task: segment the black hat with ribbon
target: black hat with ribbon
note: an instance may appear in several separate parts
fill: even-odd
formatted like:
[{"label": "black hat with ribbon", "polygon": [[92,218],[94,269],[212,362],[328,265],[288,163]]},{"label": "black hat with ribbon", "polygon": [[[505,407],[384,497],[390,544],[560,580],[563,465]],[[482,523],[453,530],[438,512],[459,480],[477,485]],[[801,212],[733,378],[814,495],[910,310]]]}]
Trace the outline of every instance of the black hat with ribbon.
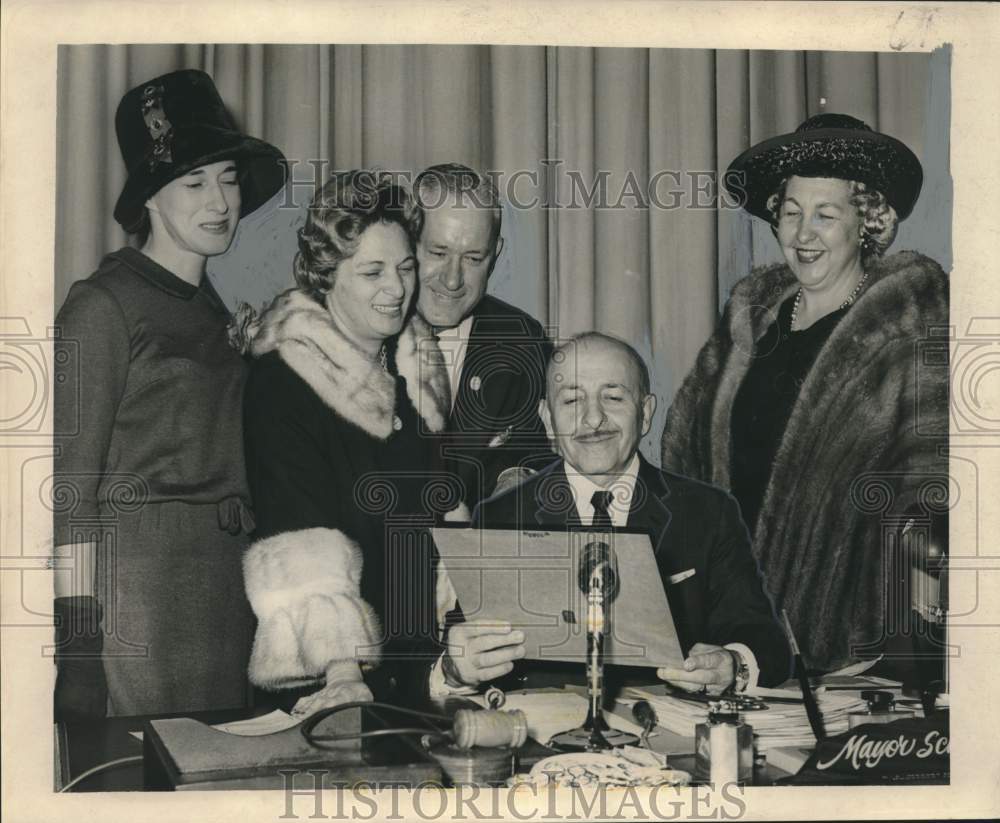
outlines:
[{"label": "black hat with ribbon", "polygon": [[724,180],[727,190],[750,213],[769,222],[774,219],[767,207],[768,198],[776,192],[782,181],[792,176],[836,178],[861,182],[882,193],[902,220],[910,214],[920,193],[923,177],[921,164],[912,151],[899,140],[873,130],[861,120],[844,114],[825,113],[808,118],[793,132],[765,140],[747,150],[730,164]]},{"label": "black hat with ribbon", "polygon": [[275,146],[242,133],[227,110],[210,76],[202,71],[189,69],[172,72],[145,82],[126,93],[118,106],[115,121],[117,138],[128,173],[128,178],[115,206],[114,217],[127,231],[134,231],[142,221],[146,201],[169,182],[199,167],[225,160],[234,160],[240,169],[241,217],[251,213],[282,188],[285,180],[284,156]]}]

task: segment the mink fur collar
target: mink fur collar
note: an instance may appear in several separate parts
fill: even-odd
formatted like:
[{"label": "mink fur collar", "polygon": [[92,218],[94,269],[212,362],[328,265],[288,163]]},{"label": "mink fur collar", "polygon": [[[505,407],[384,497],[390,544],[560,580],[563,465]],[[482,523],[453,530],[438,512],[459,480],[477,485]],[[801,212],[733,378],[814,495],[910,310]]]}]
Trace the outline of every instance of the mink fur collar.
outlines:
[{"label": "mink fur collar", "polygon": [[[247,331],[251,337],[250,351],[256,358],[276,349],[282,360],[300,376],[333,411],[373,436],[385,441],[392,433],[396,402],[394,378],[349,341],[336,326],[328,310],[301,290],[291,289],[278,296]],[[408,397],[430,430],[438,433],[445,428],[450,401],[448,380],[442,355],[426,322],[414,313],[405,325],[396,342],[395,362],[397,371],[405,380]]]}]

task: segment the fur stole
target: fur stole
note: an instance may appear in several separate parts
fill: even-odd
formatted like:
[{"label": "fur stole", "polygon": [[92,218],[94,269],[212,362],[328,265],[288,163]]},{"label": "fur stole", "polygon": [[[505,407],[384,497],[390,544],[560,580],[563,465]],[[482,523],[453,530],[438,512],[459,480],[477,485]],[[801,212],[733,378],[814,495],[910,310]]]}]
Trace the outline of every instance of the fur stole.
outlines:
[{"label": "fur stole", "polygon": [[[250,338],[249,350],[256,358],[276,349],[282,360],[300,376],[334,412],[376,438],[386,440],[392,433],[396,404],[395,379],[352,344],[336,326],[326,308],[298,289],[291,289],[278,296],[259,319],[244,325],[246,336]],[[396,340],[395,364],[399,374],[404,378],[409,399],[431,431],[444,431],[450,407],[450,390],[443,357],[428,325],[414,312]]]},{"label": "fur stole", "polygon": [[[885,519],[921,499],[947,475],[947,461],[940,452],[948,433],[948,366],[926,364],[918,355],[920,342],[948,324],[948,278],[935,262],[914,252],[898,252],[870,269],[870,283],[828,338],[804,383],[778,447],[754,536],[753,549],[777,609],[787,609],[809,665],[829,669],[856,659],[861,651],[880,640],[885,611],[882,563]],[[796,291],[797,283],[788,267],[779,264],[755,272],[735,286],[718,330],[705,345],[668,411],[662,442],[662,467],[730,489],[731,455],[731,420],[736,394],[753,361],[754,346],[775,318],[781,302]]]},{"label": "fur stole", "polygon": [[333,663],[352,661],[376,664],[380,657],[381,630],[374,610],[360,595],[362,556],[359,547],[337,529],[313,528],[280,534],[254,543],[244,555],[243,565],[246,592],[258,621],[249,668],[250,682],[268,689],[292,688],[321,682],[328,666]]}]

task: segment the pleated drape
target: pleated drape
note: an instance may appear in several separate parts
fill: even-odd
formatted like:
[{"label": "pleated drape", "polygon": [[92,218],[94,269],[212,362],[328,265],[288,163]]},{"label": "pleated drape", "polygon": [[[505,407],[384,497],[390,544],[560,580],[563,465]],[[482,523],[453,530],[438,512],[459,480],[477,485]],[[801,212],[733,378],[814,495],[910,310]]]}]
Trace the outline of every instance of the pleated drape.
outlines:
[{"label": "pleated drape", "polygon": [[213,281],[231,306],[240,298],[256,304],[289,285],[296,229],[315,186],[336,169],[374,166],[412,174],[433,163],[452,161],[497,172],[506,201],[503,234],[507,243],[491,282],[492,292],[524,308],[561,336],[593,328],[629,339],[649,361],[661,406],[648,443],[657,441],[663,412],[715,323],[733,284],[757,265],[779,259],[769,227],[719,203],[715,180],[735,156],[757,140],[792,130],[806,117],[824,110],[849,113],[905,141],[925,163],[926,187],[913,217],[902,225],[896,248],[917,248],[950,266],[950,179],[948,175],[949,54],[737,51],[494,46],[200,45],[63,46],[59,54],[56,265],[57,307],[73,281],[90,273],[103,254],[128,242],[110,214],[125,177],[112,126],[115,108],[125,90],[159,73],[185,67],[207,70],[244,130],[277,145],[293,161],[293,183],[282,202],[243,221],[230,252],[208,264]]}]

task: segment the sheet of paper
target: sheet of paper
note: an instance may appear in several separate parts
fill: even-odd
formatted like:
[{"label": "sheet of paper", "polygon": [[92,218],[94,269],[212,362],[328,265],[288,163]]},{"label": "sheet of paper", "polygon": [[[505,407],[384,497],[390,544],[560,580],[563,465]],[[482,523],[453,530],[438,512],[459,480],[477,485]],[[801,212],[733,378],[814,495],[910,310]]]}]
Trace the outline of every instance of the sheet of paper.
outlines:
[{"label": "sheet of paper", "polygon": [[[525,694],[507,694],[503,710],[520,709],[525,712],[528,720],[528,734],[544,744],[555,734],[581,727],[586,719],[588,711],[588,701],[582,696],[571,691]],[[606,712],[604,716],[610,726],[615,729],[641,736],[642,728],[636,724],[610,713]],[[471,698],[482,705],[486,705],[484,696],[478,695]]]},{"label": "sheet of paper", "polygon": [[802,699],[802,692],[800,688],[769,688],[756,686],[758,687],[748,688],[746,693],[751,696],[763,698],[775,698]]},{"label": "sheet of paper", "polygon": [[863,675],[856,675],[850,676],[830,674],[821,677],[814,684],[818,687],[834,687],[842,689],[850,689],[854,688],[861,689],[887,689],[900,688],[902,684],[898,681],[875,676]]},{"label": "sheet of paper", "polygon": [[837,676],[854,676],[862,674],[870,669],[884,657],[881,655],[871,660],[866,660],[846,666],[841,669],[831,672],[828,676],[836,677]]},{"label": "sheet of paper", "polygon": [[[228,733],[243,736],[260,736],[279,732],[296,725],[300,722],[282,710],[275,710],[268,714],[243,720],[214,725],[214,729]],[[143,741],[143,731],[132,731],[128,733],[139,741]]]},{"label": "sheet of paper", "polygon": [[277,709],[268,714],[244,720],[214,725],[214,729],[232,734],[244,736],[260,736],[279,732],[297,725],[300,721],[283,711]]},{"label": "sheet of paper", "polygon": [[445,569],[467,619],[483,618],[506,621],[524,633],[527,660],[566,661],[582,664],[587,660],[586,595],[578,583],[583,556],[593,544],[601,545],[609,553],[620,587],[606,611],[604,662],[649,667],[651,680],[657,667],[681,665],[684,658],[648,534],[622,531],[602,533],[598,541],[591,532],[452,528],[436,527],[432,532]]}]

